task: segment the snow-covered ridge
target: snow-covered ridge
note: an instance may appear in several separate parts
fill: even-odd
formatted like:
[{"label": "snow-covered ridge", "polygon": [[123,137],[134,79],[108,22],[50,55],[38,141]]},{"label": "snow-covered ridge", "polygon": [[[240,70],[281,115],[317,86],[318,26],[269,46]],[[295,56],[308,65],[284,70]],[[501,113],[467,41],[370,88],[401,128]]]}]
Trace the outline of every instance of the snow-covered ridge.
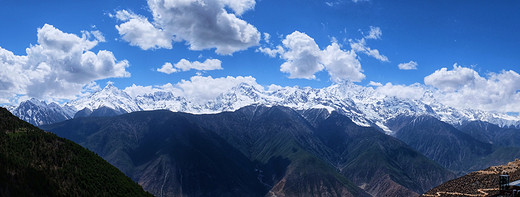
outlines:
[{"label": "snow-covered ridge", "polygon": [[125,92],[121,90],[114,86],[110,82],[105,88],[86,97],[83,97],[72,101],[65,105],[74,107],[77,110],[81,110],[85,108],[92,110],[94,110],[104,106],[110,108],[117,110],[122,110],[128,113],[136,111],[141,111],[142,109],[135,101],[135,99],[130,96]]},{"label": "snow-covered ridge", "polygon": [[[520,116],[512,116],[505,114],[469,109],[456,109],[439,103],[426,92],[422,99],[405,99],[384,95],[372,88],[356,85],[352,83],[336,84],[321,89],[292,87],[285,87],[272,91],[261,89],[257,86],[245,83],[241,83],[211,100],[202,103],[192,101],[180,95],[176,95],[172,92],[157,89],[130,96],[130,94],[110,84],[103,89],[88,96],[77,99],[58,107],[54,104],[38,104],[36,99],[29,100],[42,108],[52,108],[57,112],[56,108],[68,109],[66,113],[68,118],[74,117],[69,114],[86,108],[92,110],[104,107],[127,113],[135,111],[165,109],[177,112],[184,112],[197,114],[216,113],[236,110],[242,107],[254,104],[260,104],[270,106],[279,105],[301,110],[316,108],[323,108],[329,111],[335,110],[349,117],[357,124],[363,126],[377,126],[389,133],[393,132],[386,127],[387,121],[400,115],[416,116],[421,115],[430,115],[450,124],[459,125],[465,122],[477,120],[489,122],[504,127],[520,127]],[[16,115],[24,119],[28,119],[37,124],[45,122],[38,119],[46,119],[45,114],[33,114],[29,111],[18,110],[24,105],[20,104],[17,108],[12,108]]]}]

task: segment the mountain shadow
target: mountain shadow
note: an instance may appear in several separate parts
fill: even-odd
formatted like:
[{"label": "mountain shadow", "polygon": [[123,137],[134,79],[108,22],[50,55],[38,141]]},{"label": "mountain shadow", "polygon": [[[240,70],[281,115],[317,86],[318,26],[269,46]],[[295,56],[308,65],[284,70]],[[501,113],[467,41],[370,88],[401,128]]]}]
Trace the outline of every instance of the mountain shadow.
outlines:
[{"label": "mountain shadow", "polygon": [[[371,196],[416,196],[445,181],[454,178],[453,174],[414,150],[404,143],[375,129],[357,126],[348,118],[335,112],[321,111],[310,111],[302,112],[283,107],[248,106],[234,112],[200,115],[163,111],[136,112],[113,117],[100,118],[96,117],[80,118],[41,127],[47,130],[74,141],[94,151],[139,183],[148,191],[158,196],[166,195],[173,196],[206,196],[210,195],[229,196]],[[310,119],[312,113],[314,118]]]}]

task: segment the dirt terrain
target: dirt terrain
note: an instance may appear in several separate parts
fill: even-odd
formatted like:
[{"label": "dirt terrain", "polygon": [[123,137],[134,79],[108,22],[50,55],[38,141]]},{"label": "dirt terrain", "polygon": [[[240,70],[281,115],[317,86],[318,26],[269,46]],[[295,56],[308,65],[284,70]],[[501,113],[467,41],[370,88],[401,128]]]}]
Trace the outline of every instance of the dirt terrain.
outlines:
[{"label": "dirt terrain", "polygon": [[512,182],[520,179],[520,160],[516,159],[517,160],[507,163],[509,164],[498,166],[493,166],[486,169],[470,173],[464,176],[449,181],[438,186],[434,188],[422,195],[423,196],[475,196],[490,196],[498,194],[499,175],[504,174],[508,174],[510,177],[510,182]]}]

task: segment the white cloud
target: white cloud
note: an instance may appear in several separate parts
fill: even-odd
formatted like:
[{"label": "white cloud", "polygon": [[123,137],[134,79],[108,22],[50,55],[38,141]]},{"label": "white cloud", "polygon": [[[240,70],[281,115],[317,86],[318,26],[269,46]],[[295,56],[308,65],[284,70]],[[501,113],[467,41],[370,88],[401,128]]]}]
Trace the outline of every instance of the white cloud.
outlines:
[{"label": "white cloud", "polygon": [[264,40],[268,45],[270,42],[270,34],[268,33],[263,33],[264,39]]},{"label": "white cloud", "polygon": [[157,69],[157,71],[162,72],[168,74],[170,74],[174,72],[185,71],[192,70],[190,69],[207,71],[210,70],[222,70],[221,63],[221,61],[217,59],[207,59],[203,62],[196,61],[192,62],[189,61],[185,59],[181,59],[180,61],[173,66],[172,64],[168,62],[164,64],[161,68]]},{"label": "white cloud", "polygon": [[99,41],[100,42],[106,42],[106,40],[102,33],[100,31],[96,30],[95,31],[91,31],[91,32],[95,39]]},{"label": "white cloud", "polygon": [[389,62],[388,58],[380,53],[379,50],[369,48],[366,44],[365,38],[362,38],[362,39],[354,41],[353,40],[349,40],[351,48],[356,52],[360,52],[365,53],[365,54],[375,58],[383,62]]},{"label": "white cloud", "polygon": [[520,112],[520,87],[520,75],[513,70],[505,71],[498,73],[489,72],[487,77],[481,77],[477,72],[470,68],[462,67],[455,64],[453,70],[448,71],[445,67],[424,78],[426,84],[431,85],[439,89],[440,93],[435,96],[444,103],[454,107],[463,108],[470,108],[479,109],[487,111],[514,112]]},{"label": "white cloud", "polygon": [[255,0],[222,0],[221,2],[226,6],[227,6],[233,10],[237,15],[241,15],[246,11],[253,9],[256,3]]},{"label": "white cloud", "polygon": [[274,49],[261,47],[260,46],[257,50],[257,52],[261,52],[268,55],[273,58],[279,55],[284,53],[285,51],[283,47],[279,45]]},{"label": "white cloud", "polygon": [[152,93],[158,89],[154,89],[153,86],[143,86],[132,84],[132,86],[127,87],[124,89],[122,90],[125,92],[130,96],[134,98],[138,96],[144,95],[147,94]]},{"label": "white cloud", "polygon": [[[152,13],[153,17],[153,21],[149,22],[145,17],[124,14],[120,17],[116,17],[125,22],[117,27],[122,38],[128,41],[133,45],[137,45],[144,49],[155,48],[171,48],[171,41],[180,42],[185,41],[191,50],[202,50],[216,48],[216,53],[227,55],[258,45],[261,37],[257,29],[252,25],[237,17],[245,12],[254,8],[255,4],[255,0],[148,0],[148,6]],[[160,39],[160,42],[156,41],[156,37]],[[124,10],[117,13],[128,12]],[[231,14],[226,8],[233,12]]]},{"label": "white cloud", "polygon": [[424,78],[424,83],[427,85],[432,85],[432,86],[442,90],[456,90],[465,86],[472,86],[478,81],[486,80],[480,77],[478,73],[472,69],[464,67],[459,66],[456,64],[453,65],[453,70],[449,71],[445,68],[441,68],[440,70],[437,70],[432,74]]},{"label": "white cloud", "polygon": [[283,88],[282,86],[274,84],[272,84],[267,87],[267,91],[270,91],[271,92],[279,90]]},{"label": "white cloud", "polygon": [[478,72],[470,68],[459,66],[456,63],[451,71],[446,68],[442,68],[436,71],[424,79],[426,85],[422,85],[417,83],[410,85],[395,85],[388,83],[383,86],[377,87],[376,90],[385,95],[403,98],[418,99],[424,99],[423,97],[426,93],[430,94],[436,101],[455,108],[462,109],[476,109],[486,111],[509,112],[520,112],[520,82],[520,74],[513,70],[505,71],[498,73],[488,73],[486,77],[480,76]]},{"label": "white cloud", "polygon": [[171,92],[175,96],[185,97],[189,101],[196,103],[202,103],[216,98],[221,94],[226,92],[242,83],[245,83],[251,85],[260,90],[264,90],[264,87],[258,84],[255,78],[250,76],[239,76],[235,77],[231,76],[216,78],[209,76],[206,77],[202,76],[194,76],[187,80],[182,80],[175,84],[168,83],[163,85],[143,86],[133,84],[133,85],[125,88],[124,91],[131,96],[134,97],[140,96],[157,92]]},{"label": "white cloud", "polygon": [[146,86],[142,86],[133,84],[132,86],[127,87],[122,91],[124,91],[129,95],[134,98],[138,96],[142,96],[147,94],[151,94],[155,92],[171,92],[172,94],[176,96],[183,95],[183,94],[182,90],[176,87],[175,87],[170,83],[169,83],[162,85]]},{"label": "white cloud", "polygon": [[82,89],[83,92],[95,92],[101,90],[101,87],[95,82],[93,81],[85,85]]},{"label": "white cloud", "polygon": [[334,38],[332,39],[332,43],[323,50],[321,50],[313,38],[304,33],[296,31],[286,36],[282,42],[284,47],[278,46],[274,49],[260,47],[257,51],[261,52],[270,56],[271,57],[275,57],[279,55],[282,59],[286,60],[281,66],[281,71],[285,73],[289,73],[289,78],[315,79],[315,73],[319,72],[325,69],[328,71],[332,81],[337,82],[345,81],[346,80],[358,82],[365,78],[359,61],[355,52],[351,50],[351,51],[342,50]]},{"label": "white cloud", "polygon": [[[95,82],[93,81],[89,83],[85,85],[84,85],[80,92],[77,96],[80,97],[91,95],[94,92],[101,90],[101,87]],[[50,102],[55,100],[49,99],[45,99],[45,98],[42,100],[46,100]],[[21,100],[19,99],[18,99],[19,101]]]},{"label": "white cloud", "polygon": [[122,11],[117,11],[115,17],[125,23],[116,26],[116,28],[123,39],[128,42],[133,46],[138,46],[144,50],[162,48],[172,49],[172,35],[166,32],[161,29],[157,28],[144,17],[125,10],[120,10]]},{"label": "white cloud", "polygon": [[161,72],[166,74],[170,74],[176,72],[178,72],[178,70],[174,68],[172,64],[168,62],[166,62],[162,67],[157,69],[158,72]]},{"label": "white cloud", "polygon": [[81,31],[83,35],[85,35],[87,39],[92,39],[92,38],[98,41],[99,42],[106,42],[106,40],[102,33],[100,31],[96,30],[94,31]]},{"label": "white cloud", "polygon": [[322,61],[326,68],[330,76],[332,81],[337,82],[348,80],[358,82],[365,78],[361,65],[357,58],[357,55],[352,51],[346,51],[342,50],[338,44],[334,42],[325,49],[322,54]]},{"label": "white cloud", "polygon": [[402,70],[416,70],[418,65],[415,61],[411,61],[407,63],[402,63],[398,64],[398,68]]},{"label": "white cloud", "polygon": [[427,88],[422,85],[418,83],[415,83],[411,85],[395,85],[391,83],[387,83],[383,86],[379,83],[374,82],[374,86],[378,86],[375,90],[384,95],[394,97],[410,99],[415,99],[420,100],[423,96]]},{"label": "white cloud", "polygon": [[230,76],[218,78],[213,78],[210,76],[206,77],[200,76],[194,76],[187,80],[183,80],[174,86],[182,90],[184,95],[188,100],[192,100],[196,102],[204,102],[215,98],[219,95],[242,83],[246,83],[255,86],[259,89],[263,89],[263,87],[257,84],[255,77],[247,76],[246,77],[240,76],[234,77]]},{"label": "white cloud", "polygon": [[384,86],[382,84],[378,82],[370,81],[368,85],[371,86],[377,87]]},{"label": "white cloud", "polygon": [[217,59],[207,59],[203,62],[196,61],[192,62],[189,62],[189,61],[185,59],[181,59],[178,63],[175,64],[175,67],[183,71],[187,71],[192,69],[197,70],[222,70],[221,63],[221,61]]},{"label": "white cloud", "polygon": [[[32,45],[26,49],[27,55],[18,56],[7,50],[0,47],[0,98],[11,98],[17,95],[26,95],[31,97],[42,98],[64,99],[71,98],[79,94],[83,87],[91,82],[96,80],[117,77],[128,77],[131,75],[125,70],[129,65],[126,60],[118,61],[110,51],[101,50],[96,53],[89,51],[103,40],[100,36],[95,36],[93,40],[88,39],[87,33],[83,33],[82,37],[72,34],[62,32],[51,25],[46,24],[37,30],[38,44]],[[93,35],[98,34],[90,32]]]},{"label": "white cloud", "polygon": [[286,36],[286,37],[282,42],[284,46],[287,50],[280,56],[287,61],[281,65],[281,71],[285,73],[289,73],[289,78],[294,78],[315,79],[315,73],[321,71],[324,67],[321,61],[321,51],[314,39],[310,37],[307,34],[296,31],[291,34]]},{"label": "white cloud", "polygon": [[330,7],[333,7],[343,2],[341,1],[338,0],[334,1],[326,1],[325,4]]},{"label": "white cloud", "polygon": [[378,27],[370,26],[370,30],[368,34],[363,37],[366,39],[376,39],[376,40],[381,38],[382,34],[382,32],[380,28],[381,27]]}]

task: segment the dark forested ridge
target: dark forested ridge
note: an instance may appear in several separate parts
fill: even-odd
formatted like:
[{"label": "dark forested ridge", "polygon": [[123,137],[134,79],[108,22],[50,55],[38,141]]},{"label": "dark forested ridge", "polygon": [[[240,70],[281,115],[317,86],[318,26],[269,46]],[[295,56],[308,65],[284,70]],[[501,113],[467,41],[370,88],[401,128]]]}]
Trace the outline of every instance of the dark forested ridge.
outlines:
[{"label": "dark forested ridge", "polygon": [[145,111],[104,118],[96,117],[80,118],[41,127],[60,136],[74,141],[100,155],[140,184],[148,191],[156,195],[181,196],[263,196],[267,195],[290,196],[306,195],[313,196],[416,196],[445,181],[454,178],[454,174],[414,150],[404,143],[373,128],[359,126],[343,115],[322,109],[299,111],[284,107],[248,106],[234,112],[225,112],[217,114],[197,115],[166,111]]},{"label": "dark forested ridge", "polygon": [[58,137],[54,134],[45,132],[14,116],[4,108],[0,108],[0,196],[152,196],[113,166],[92,152],[71,141]]}]

